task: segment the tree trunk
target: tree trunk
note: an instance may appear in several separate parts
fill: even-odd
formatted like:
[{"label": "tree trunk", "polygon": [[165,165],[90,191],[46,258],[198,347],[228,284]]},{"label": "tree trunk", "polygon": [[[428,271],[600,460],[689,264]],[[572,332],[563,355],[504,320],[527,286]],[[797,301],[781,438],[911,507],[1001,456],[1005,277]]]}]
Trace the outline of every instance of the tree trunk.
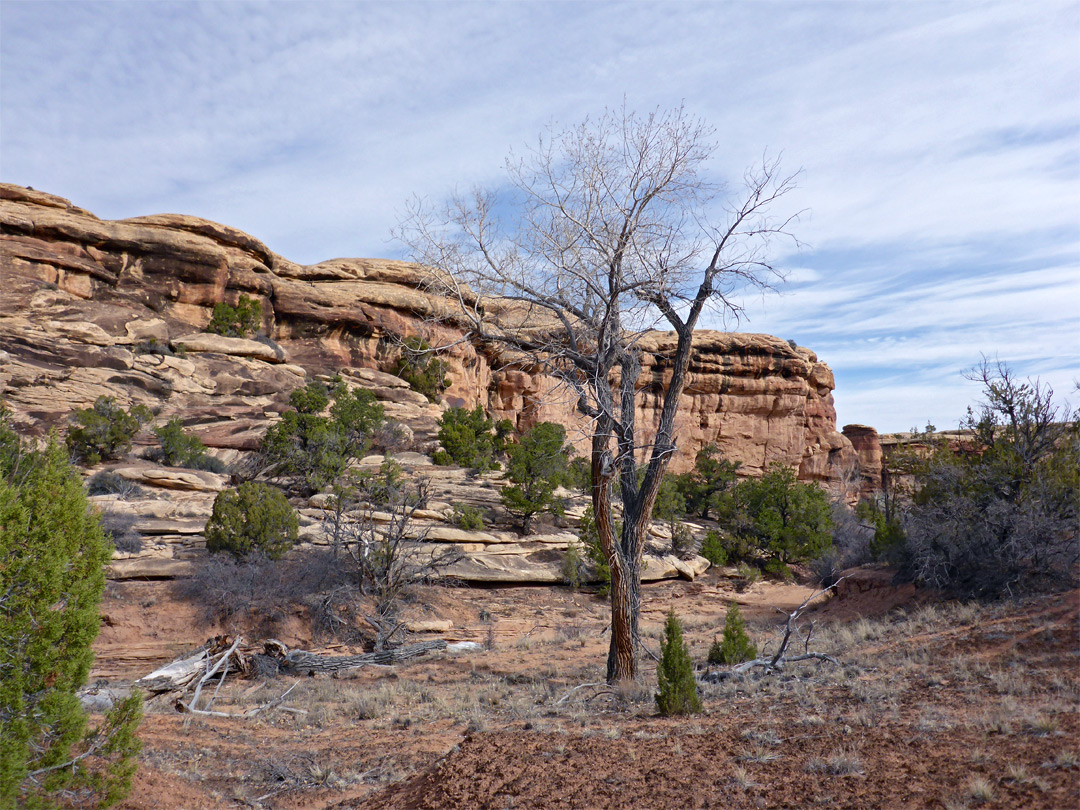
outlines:
[{"label": "tree trunk", "polygon": [[606,681],[611,684],[635,679],[637,674],[637,646],[639,635],[640,579],[637,561],[628,560],[619,552],[619,578],[615,577],[615,566],[611,565],[612,575],[611,579],[612,627],[607,664]]},{"label": "tree trunk", "polygon": [[638,567],[633,555],[626,555],[622,538],[615,538],[611,504],[611,487],[615,469],[604,432],[598,431],[593,438],[592,467],[592,498],[597,531],[602,549],[610,569],[610,594],[612,603],[611,646],[608,663],[607,678],[609,684],[634,679],[636,675],[637,612],[639,603]]}]

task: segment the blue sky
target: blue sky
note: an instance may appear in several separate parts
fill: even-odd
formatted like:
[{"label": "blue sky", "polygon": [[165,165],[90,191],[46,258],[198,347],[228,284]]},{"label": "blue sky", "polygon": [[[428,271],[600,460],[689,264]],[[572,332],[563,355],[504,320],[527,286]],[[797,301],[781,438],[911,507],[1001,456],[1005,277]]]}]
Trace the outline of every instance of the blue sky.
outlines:
[{"label": "blue sky", "polygon": [[399,256],[389,234],[411,194],[439,198],[456,187],[500,183],[504,157],[553,123],[571,124],[623,101],[639,111],[682,104],[718,129],[717,178],[734,181],[766,151],[783,153],[785,167],[804,170],[790,209],[808,209],[795,231],[805,247],[774,256],[790,277],[781,295],[751,298],[741,330],[773,333],[812,348],[836,371],[839,423],[861,422],[887,432],[919,425],[955,426],[979,390],[960,375],[984,354],[1006,360],[1023,376],[1037,376],[1074,401],[1080,358],[1080,3],[836,2],[547,2],[319,3],[0,2],[0,179],[59,194],[107,219],[171,211],[201,216],[244,229],[292,260],[308,263],[341,256]]}]

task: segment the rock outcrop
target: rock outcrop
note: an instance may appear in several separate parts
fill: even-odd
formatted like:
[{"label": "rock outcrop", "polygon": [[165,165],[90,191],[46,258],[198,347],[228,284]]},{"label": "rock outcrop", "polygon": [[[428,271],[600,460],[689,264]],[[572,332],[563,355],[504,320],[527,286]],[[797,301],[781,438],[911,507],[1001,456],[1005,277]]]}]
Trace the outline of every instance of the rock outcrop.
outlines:
[{"label": "rock outcrop", "polygon": [[857,456],[860,473],[859,491],[867,495],[880,491],[882,484],[883,453],[881,439],[876,429],[867,425],[851,424],[843,427],[843,435],[850,441]]},{"label": "rock outcrop", "polygon": [[[573,427],[579,420],[570,397],[558,395],[551,377],[512,364],[494,348],[462,342],[451,317],[435,324],[432,315],[453,316],[448,302],[423,290],[424,275],[418,266],[389,260],[338,259],[303,267],[274,254],[257,239],[229,227],[190,216],[155,215],[108,223],[58,197],[9,184],[0,186],[4,288],[0,333],[10,358],[3,369],[9,401],[29,427],[59,424],[71,409],[84,406],[107,389],[125,399],[150,402],[182,415],[210,446],[250,448],[253,422],[282,409],[288,390],[304,383],[304,376],[341,370],[390,371],[398,357],[400,337],[426,333],[432,343],[456,343],[449,353],[449,404],[470,406],[479,403],[523,429],[546,419]],[[836,430],[832,372],[813,352],[771,336],[703,331],[696,337],[696,350],[677,423],[680,454],[672,462],[673,472],[691,468],[698,448],[712,441],[753,475],[775,461],[797,468],[801,479],[829,482],[855,455],[850,442]],[[262,303],[265,343],[200,334],[217,302],[235,302],[242,293]],[[660,401],[657,383],[663,380],[674,336],[659,332],[646,337],[638,420],[643,426],[656,423]],[[163,356],[151,349],[168,344],[186,347],[187,359]]]},{"label": "rock outcrop", "polygon": [[[159,215],[107,222],[61,198],[22,187],[0,184],[0,381],[3,399],[20,431],[40,435],[106,394],[126,407],[137,402],[154,408],[160,421],[177,417],[225,462],[256,448],[266,428],[287,406],[289,392],[320,375],[338,374],[375,392],[390,418],[402,424],[415,449],[428,453],[436,444],[436,420],[446,405],[433,405],[392,374],[404,336],[423,335],[434,345],[449,345],[447,405],[484,405],[496,418],[509,418],[522,430],[542,420],[558,421],[585,443],[573,402],[540,370],[520,367],[495,347],[463,341],[449,302],[425,290],[423,269],[401,261],[343,258],[303,267],[273,253],[261,241],[232,228],[190,216]],[[809,350],[768,335],[700,332],[676,426],[680,452],[672,461],[672,472],[691,468],[698,449],[711,441],[752,475],[776,461],[797,469],[801,479],[831,483],[857,457],[851,442],[836,430],[832,371]],[[637,419],[645,427],[656,423],[674,335],[658,332],[646,336]],[[252,341],[202,333],[217,302],[236,303],[242,294],[261,302],[264,337]],[[201,496],[199,514],[206,514],[218,482],[187,471],[168,473],[123,465],[121,472],[146,484]],[[489,543],[473,562],[479,579],[507,568]],[[553,576],[550,559],[538,545],[533,558]],[[177,549],[194,549],[190,533],[176,532]]]}]

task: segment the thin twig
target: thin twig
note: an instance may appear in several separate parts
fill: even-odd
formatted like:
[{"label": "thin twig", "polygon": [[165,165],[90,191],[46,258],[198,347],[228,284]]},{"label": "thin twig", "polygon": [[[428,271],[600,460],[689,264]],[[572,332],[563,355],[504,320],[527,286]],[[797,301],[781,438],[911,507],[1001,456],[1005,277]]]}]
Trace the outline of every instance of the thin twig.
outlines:
[{"label": "thin twig", "polygon": [[660,663],[661,659],[660,656],[655,653],[640,639],[638,641],[640,647],[648,656],[652,658],[655,662]]},{"label": "thin twig", "polygon": [[607,686],[607,682],[594,682],[590,683],[580,684],[572,689],[565,695],[554,703],[553,705],[560,705],[571,697],[578,690],[590,687],[600,687]]},{"label": "thin twig", "polygon": [[[194,700],[190,706],[178,701],[177,705],[188,712],[195,715],[229,718],[249,719],[270,708],[277,707],[292,690],[300,683],[299,678],[280,696],[264,704],[242,713],[233,713],[194,708]],[[309,710],[281,706],[280,710],[298,714],[307,714]]]}]

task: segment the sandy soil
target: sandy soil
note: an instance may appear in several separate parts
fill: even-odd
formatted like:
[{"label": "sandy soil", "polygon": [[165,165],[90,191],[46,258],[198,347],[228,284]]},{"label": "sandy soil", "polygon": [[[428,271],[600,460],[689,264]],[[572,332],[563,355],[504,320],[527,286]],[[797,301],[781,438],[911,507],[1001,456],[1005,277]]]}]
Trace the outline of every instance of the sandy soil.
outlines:
[{"label": "sandy soil", "polygon": [[[394,668],[363,668],[346,677],[227,682],[214,708],[244,710],[293,689],[282,706],[248,721],[178,715],[168,699],[151,702],[141,733],[145,745],[133,793],[120,807],[130,810],[178,810],[182,808],[658,808],[707,807],[1060,808],[1077,806],[1080,795],[1080,653],[1078,647],[1080,592],[989,606],[938,603],[904,590],[878,586],[820,606],[809,648],[837,656],[840,666],[813,663],[768,676],[755,675],[702,686],[706,714],[689,718],[658,718],[651,697],[656,665],[646,660],[640,686],[614,690],[602,685],[608,606],[592,594],[541,587],[502,589],[421,589],[406,607],[407,618],[452,620],[446,639],[480,641],[487,649],[465,655],[439,654]],[[110,586],[94,678],[121,686],[225,628],[203,622],[198,608],[172,598],[166,583],[129,583]],[[731,600],[738,600],[759,645],[776,642],[778,609],[792,609],[812,592],[803,586],[760,583],[740,594],[723,575],[712,573],[697,581],[646,585],[642,626],[646,644],[657,651],[663,617],[672,606],[684,621],[695,660],[702,661]],[[291,646],[326,650],[312,638],[300,610],[274,632]]]}]

